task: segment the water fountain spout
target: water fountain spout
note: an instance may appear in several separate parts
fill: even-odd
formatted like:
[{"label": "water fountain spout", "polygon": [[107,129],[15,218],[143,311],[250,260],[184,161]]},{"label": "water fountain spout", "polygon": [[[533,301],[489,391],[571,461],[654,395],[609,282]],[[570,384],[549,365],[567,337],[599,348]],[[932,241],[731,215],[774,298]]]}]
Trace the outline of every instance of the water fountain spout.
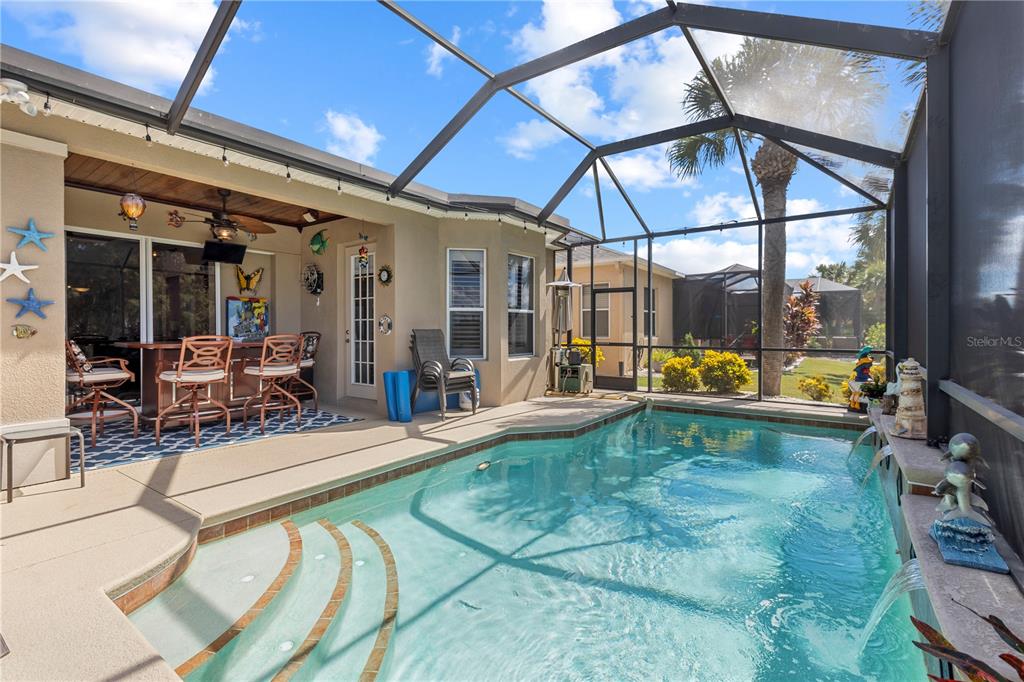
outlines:
[{"label": "water fountain spout", "polygon": [[856,440],[851,447],[847,459],[849,459],[863,442],[867,438],[878,432],[877,428],[872,425],[865,430]]},{"label": "water fountain spout", "polygon": [[857,646],[858,656],[862,655],[871,636],[891,606],[903,595],[915,590],[926,589],[922,576],[917,558],[906,561],[891,577],[875,605],[865,626],[860,635]]}]

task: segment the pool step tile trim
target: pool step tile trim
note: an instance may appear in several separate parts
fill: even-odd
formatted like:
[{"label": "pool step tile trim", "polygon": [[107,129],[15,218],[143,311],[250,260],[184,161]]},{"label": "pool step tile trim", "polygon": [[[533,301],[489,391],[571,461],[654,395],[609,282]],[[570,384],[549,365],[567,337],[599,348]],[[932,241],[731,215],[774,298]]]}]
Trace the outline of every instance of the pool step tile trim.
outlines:
[{"label": "pool step tile trim", "polygon": [[326,519],[321,519],[317,522],[333,537],[338,547],[340,559],[339,571],[335,587],[328,601],[314,625],[302,643],[282,669],[274,677],[272,682],[287,682],[302,666],[326,633],[338,613],[351,585],[353,568],[352,552],[347,538],[335,525]]},{"label": "pool step tile trim", "polygon": [[259,599],[223,633],[212,642],[176,668],[174,673],[183,678],[195,670],[221,650],[236,637],[243,632],[245,628],[257,619],[270,604],[281,592],[295,572],[301,559],[302,549],[302,541],[298,529],[291,520],[287,519],[280,522],[287,534],[289,543],[289,552],[284,565],[275,579]]},{"label": "pool step tile trim", "polygon": [[230,520],[205,526],[199,530],[198,544],[204,544],[222,539],[360,492],[509,442],[544,440],[560,438],[575,438],[644,410],[641,403],[632,403],[629,407],[574,428],[561,428],[549,430],[507,431],[480,441],[469,443],[426,455],[421,459],[373,474],[367,474],[343,484],[335,485],[315,493],[307,494],[262,510],[245,514]]},{"label": "pool step tile trim", "polygon": [[369,536],[377,546],[384,561],[386,581],[386,595],[382,620],[373,647],[361,674],[358,682],[374,682],[383,664],[394,629],[398,609],[399,587],[396,563],[389,545],[376,530],[359,520],[353,520],[351,523]]}]

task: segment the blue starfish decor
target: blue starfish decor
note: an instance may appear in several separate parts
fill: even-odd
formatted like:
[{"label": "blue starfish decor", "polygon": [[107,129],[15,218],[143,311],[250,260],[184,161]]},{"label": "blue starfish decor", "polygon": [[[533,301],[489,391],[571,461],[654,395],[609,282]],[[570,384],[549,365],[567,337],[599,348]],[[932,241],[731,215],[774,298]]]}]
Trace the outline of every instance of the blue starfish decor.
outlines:
[{"label": "blue starfish decor", "polygon": [[28,219],[28,225],[27,229],[8,227],[7,229],[11,232],[21,235],[21,239],[14,249],[19,249],[28,244],[34,244],[43,251],[48,251],[42,240],[54,237],[56,233],[39,231],[33,218]]},{"label": "blue starfish decor", "polygon": [[28,312],[34,313],[40,317],[46,320],[46,315],[42,309],[46,306],[54,304],[55,301],[37,298],[34,291],[34,288],[30,288],[26,298],[21,299],[12,297],[5,299],[8,302],[21,306],[20,310],[15,316],[15,318],[20,318]]}]

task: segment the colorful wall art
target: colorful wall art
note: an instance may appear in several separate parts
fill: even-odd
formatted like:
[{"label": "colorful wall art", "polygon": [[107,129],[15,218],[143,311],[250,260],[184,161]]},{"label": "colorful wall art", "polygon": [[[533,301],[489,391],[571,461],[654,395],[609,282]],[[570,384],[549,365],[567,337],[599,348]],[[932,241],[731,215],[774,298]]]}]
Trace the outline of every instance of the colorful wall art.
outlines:
[{"label": "colorful wall art", "polygon": [[270,307],[267,299],[259,297],[228,297],[226,301],[227,323],[226,328],[228,336],[241,341],[260,340],[270,334]]}]

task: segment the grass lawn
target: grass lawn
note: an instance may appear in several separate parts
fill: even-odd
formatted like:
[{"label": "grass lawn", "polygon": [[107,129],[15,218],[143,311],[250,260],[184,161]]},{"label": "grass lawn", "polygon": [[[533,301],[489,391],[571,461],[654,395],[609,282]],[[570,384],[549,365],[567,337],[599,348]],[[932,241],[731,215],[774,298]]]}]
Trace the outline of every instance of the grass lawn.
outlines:
[{"label": "grass lawn", "polygon": [[[843,404],[841,390],[842,386],[852,371],[854,363],[853,359],[836,359],[817,357],[806,357],[794,371],[784,373],[782,380],[782,396],[806,400],[807,396],[798,390],[797,385],[800,379],[820,374],[833,389],[832,403]],[[757,389],[758,371],[753,369],[751,382],[741,387],[741,392],[756,393]],[[641,371],[638,377],[638,388],[647,388],[647,372]],[[662,388],[662,376],[655,375],[653,387],[657,390]]]}]

